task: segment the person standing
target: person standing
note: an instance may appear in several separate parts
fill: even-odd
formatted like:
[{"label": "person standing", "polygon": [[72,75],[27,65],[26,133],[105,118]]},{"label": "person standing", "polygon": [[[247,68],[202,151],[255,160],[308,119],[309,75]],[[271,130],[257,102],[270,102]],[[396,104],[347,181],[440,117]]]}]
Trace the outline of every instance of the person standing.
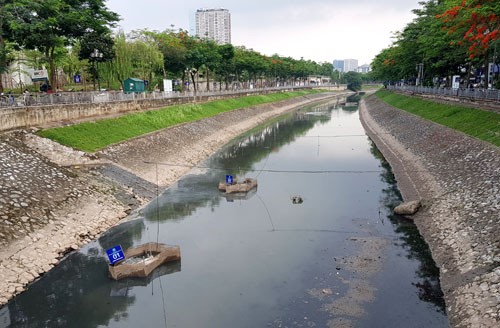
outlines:
[{"label": "person standing", "polygon": [[29,106],[30,104],[30,94],[28,90],[26,88],[25,91],[23,93],[24,102],[25,106]]},{"label": "person standing", "polygon": [[10,92],[9,90],[8,94],[9,106],[14,106],[14,97],[11,90]]}]

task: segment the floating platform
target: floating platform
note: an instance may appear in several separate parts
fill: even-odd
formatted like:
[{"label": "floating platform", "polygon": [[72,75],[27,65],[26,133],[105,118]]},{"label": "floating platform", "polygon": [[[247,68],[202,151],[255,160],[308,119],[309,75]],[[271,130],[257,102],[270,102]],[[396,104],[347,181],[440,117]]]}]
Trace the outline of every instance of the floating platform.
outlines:
[{"label": "floating platform", "polygon": [[126,250],[125,255],[125,260],[114,265],[109,265],[109,270],[111,277],[115,280],[131,277],[147,277],[158,267],[167,262],[172,261],[180,260],[180,247],[163,244],[162,243],[150,242],[136,247],[132,247]]},{"label": "floating platform", "polygon": [[233,193],[245,193],[257,187],[257,179],[247,178],[241,182],[234,182],[231,184],[227,184],[224,182],[220,182],[219,185],[218,189],[228,194]]}]

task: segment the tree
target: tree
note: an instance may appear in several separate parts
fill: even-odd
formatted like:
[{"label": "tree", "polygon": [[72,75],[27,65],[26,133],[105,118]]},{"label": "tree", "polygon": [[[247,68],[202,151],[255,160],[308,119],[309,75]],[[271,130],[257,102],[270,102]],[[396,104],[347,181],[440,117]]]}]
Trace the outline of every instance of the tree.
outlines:
[{"label": "tree", "polygon": [[[5,41],[1,35],[1,30],[0,33],[0,77],[1,77],[1,74],[8,72],[7,51]],[[2,79],[0,78],[0,93],[1,92],[5,91],[4,90]],[[1,17],[1,12],[0,15]]]},{"label": "tree", "polygon": [[[0,0],[0,75],[7,72],[9,67],[7,43],[4,37],[4,24],[6,24],[5,15],[5,0]],[[0,77],[0,92],[4,92],[4,87],[2,83],[2,79]]]},{"label": "tree", "polygon": [[499,25],[500,5],[499,1],[487,0],[447,0],[444,12],[435,16],[444,22],[449,34],[454,34],[463,40],[457,41],[462,45],[466,45],[469,56],[472,58],[483,55],[488,52],[500,37]]},{"label": "tree", "polygon": [[86,62],[79,59],[80,44],[76,43],[73,47],[69,48],[67,55],[63,57],[62,61],[60,66],[65,74],[69,77],[72,78],[74,75],[83,73],[83,71],[86,65]]},{"label": "tree", "polygon": [[186,47],[187,51],[186,56],[186,70],[193,85],[194,91],[197,91],[196,77],[199,73],[200,69],[206,61],[206,54],[204,48],[204,44],[201,39],[190,38],[185,40]]},{"label": "tree", "polygon": [[[161,83],[162,71],[164,62],[163,55],[159,50],[155,43],[149,41],[139,40],[135,40],[129,43],[131,50],[131,60],[133,68],[133,75],[144,80],[149,80],[149,86],[151,90],[156,86]],[[159,79],[156,79],[158,70],[159,72],[160,70]]]},{"label": "tree", "polygon": [[[107,32],[90,31],[82,35],[79,41],[78,59],[91,62],[93,64],[88,68],[93,81],[94,81],[103,75],[100,72],[103,67],[102,63],[111,61],[115,57],[114,42],[113,37]],[[99,57],[95,56],[96,52],[103,57]]]},{"label": "tree", "polygon": [[175,77],[183,76],[186,68],[186,62],[187,50],[186,46],[191,38],[186,31],[181,30],[177,32],[171,31],[167,31],[160,34],[158,39],[160,51],[163,53],[164,61],[164,66],[167,72],[171,72]]},{"label": "tree", "polygon": [[350,71],[352,72],[347,72],[344,76],[345,79],[348,84],[347,87],[348,89],[356,92],[357,91],[361,90],[362,81],[361,74],[356,72]]},{"label": "tree", "polygon": [[333,79],[334,75],[334,69],[333,64],[328,62],[323,62],[325,63],[321,63],[320,66],[318,73],[321,75],[329,77]]},{"label": "tree", "polygon": [[[416,83],[419,77],[418,83],[432,84],[434,78],[445,77],[456,74],[470,65],[466,57],[463,47],[459,46],[454,36],[447,32],[444,23],[435,17],[445,10],[447,1],[431,0],[421,3],[422,8],[413,10],[416,16],[403,30],[395,35],[395,40],[391,46],[377,55],[372,63],[373,77],[382,81],[398,81],[403,80],[407,83]],[[423,67],[423,76],[418,76],[417,67]]]},{"label": "tree", "polygon": [[115,77],[120,83],[122,90],[124,90],[123,81],[132,75],[133,68],[132,63],[132,50],[127,42],[125,34],[121,31],[116,35],[115,40],[115,56],[110,65],[106,65],[104,66],[111,66],[107,69],[113,71]]},{"label": "tree", "polygon": [[[217,68],[217,72],[221,78],[221,80],[223,79],[225,83],[225,89],[228,90],[230,82],[230,75],[234,70],[234,64],[233,60],[235,56],[235,51],[234,47],[230,44],[225,44],[218,47],[218,51],[221,59],[221,61]],[[220,85],[221,86],[222,82]]]},{"label": "tree", "polygon": [[208,39],[204,39],[200,41],[202,50],[204,53],[205,62],[204,60],[203,66],[205,69],[205,74],[206,80],[207,90],[210,90],[210,72],[214,72],[218,68],[220,64],[222,59],[221,54],[218,50],[218,46],[216,42]]},{"label": "tree", "polygon": [[[488,68],[491,57],[495,56],[496,49],[499,44],[500,36],[500,2],[491,0],[446,0],[444,3],[444,11],[436,15],[436,18],[441,20],[444,24],[444,28],[448,31],[448,34],[455,37],[453,43],[466,48],[470,60],[477,58],[482,58],[485,72],[485,78],[489,76]],[[485,87],[489,83],[485,80]],[[496,57],[492,59],[496,62]]]},{"label": "tree", "polygon": [[95,32],[98,36],[105,34],[119,19],[117,14],[108,10],[104,4],[104,0],[8,0],[4,7],[6,31],[5,35],[24,49],[37,49],[45,55],[49,66],[49,75],[51,84],[56,87],[55,58],[56,48],[70,45],[87,33]]}]

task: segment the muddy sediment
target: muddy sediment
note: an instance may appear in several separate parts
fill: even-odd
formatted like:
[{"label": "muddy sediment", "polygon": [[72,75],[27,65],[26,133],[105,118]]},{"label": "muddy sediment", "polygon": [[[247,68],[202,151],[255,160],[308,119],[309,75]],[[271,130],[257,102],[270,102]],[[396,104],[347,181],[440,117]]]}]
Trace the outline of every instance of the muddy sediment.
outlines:
[{"label": "muddy sediment", "polygon": [[418,228],[429,245],[440,272],[440,277],[451,327],[499,327],[500,320],[500,148],[394,108],[371,96],[360,105],[360,116],[365,129],[392,167],[405,201],[422,200],[423,207],[413,218]]}]

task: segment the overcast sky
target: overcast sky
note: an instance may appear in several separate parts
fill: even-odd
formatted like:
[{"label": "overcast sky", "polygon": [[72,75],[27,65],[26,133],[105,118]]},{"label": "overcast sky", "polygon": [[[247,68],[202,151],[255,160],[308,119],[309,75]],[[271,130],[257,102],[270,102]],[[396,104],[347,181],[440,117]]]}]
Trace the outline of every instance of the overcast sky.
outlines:
[{"label": "overcast sky", "polygon": [[368,63],[383,49],[390,45],[393,32],[399,31],[415,17],[410,10],[420,7],[417,0],[251,0],[206,0],[202,1],[190,0],[108,0],[106,3],[109,9],[119,14],[123,20],[118,23],[125,32],[137,29],[145,29],[163,31],[173,25],[175,29],[190,30],[196,8],[224,8],[230,10],[232,29],[232,44],[236,46],[245,46],[266,55],[278,54],[287,57],[310,59],[319,62],[331,62],[335,59],[358,59],[360,64]]}]

